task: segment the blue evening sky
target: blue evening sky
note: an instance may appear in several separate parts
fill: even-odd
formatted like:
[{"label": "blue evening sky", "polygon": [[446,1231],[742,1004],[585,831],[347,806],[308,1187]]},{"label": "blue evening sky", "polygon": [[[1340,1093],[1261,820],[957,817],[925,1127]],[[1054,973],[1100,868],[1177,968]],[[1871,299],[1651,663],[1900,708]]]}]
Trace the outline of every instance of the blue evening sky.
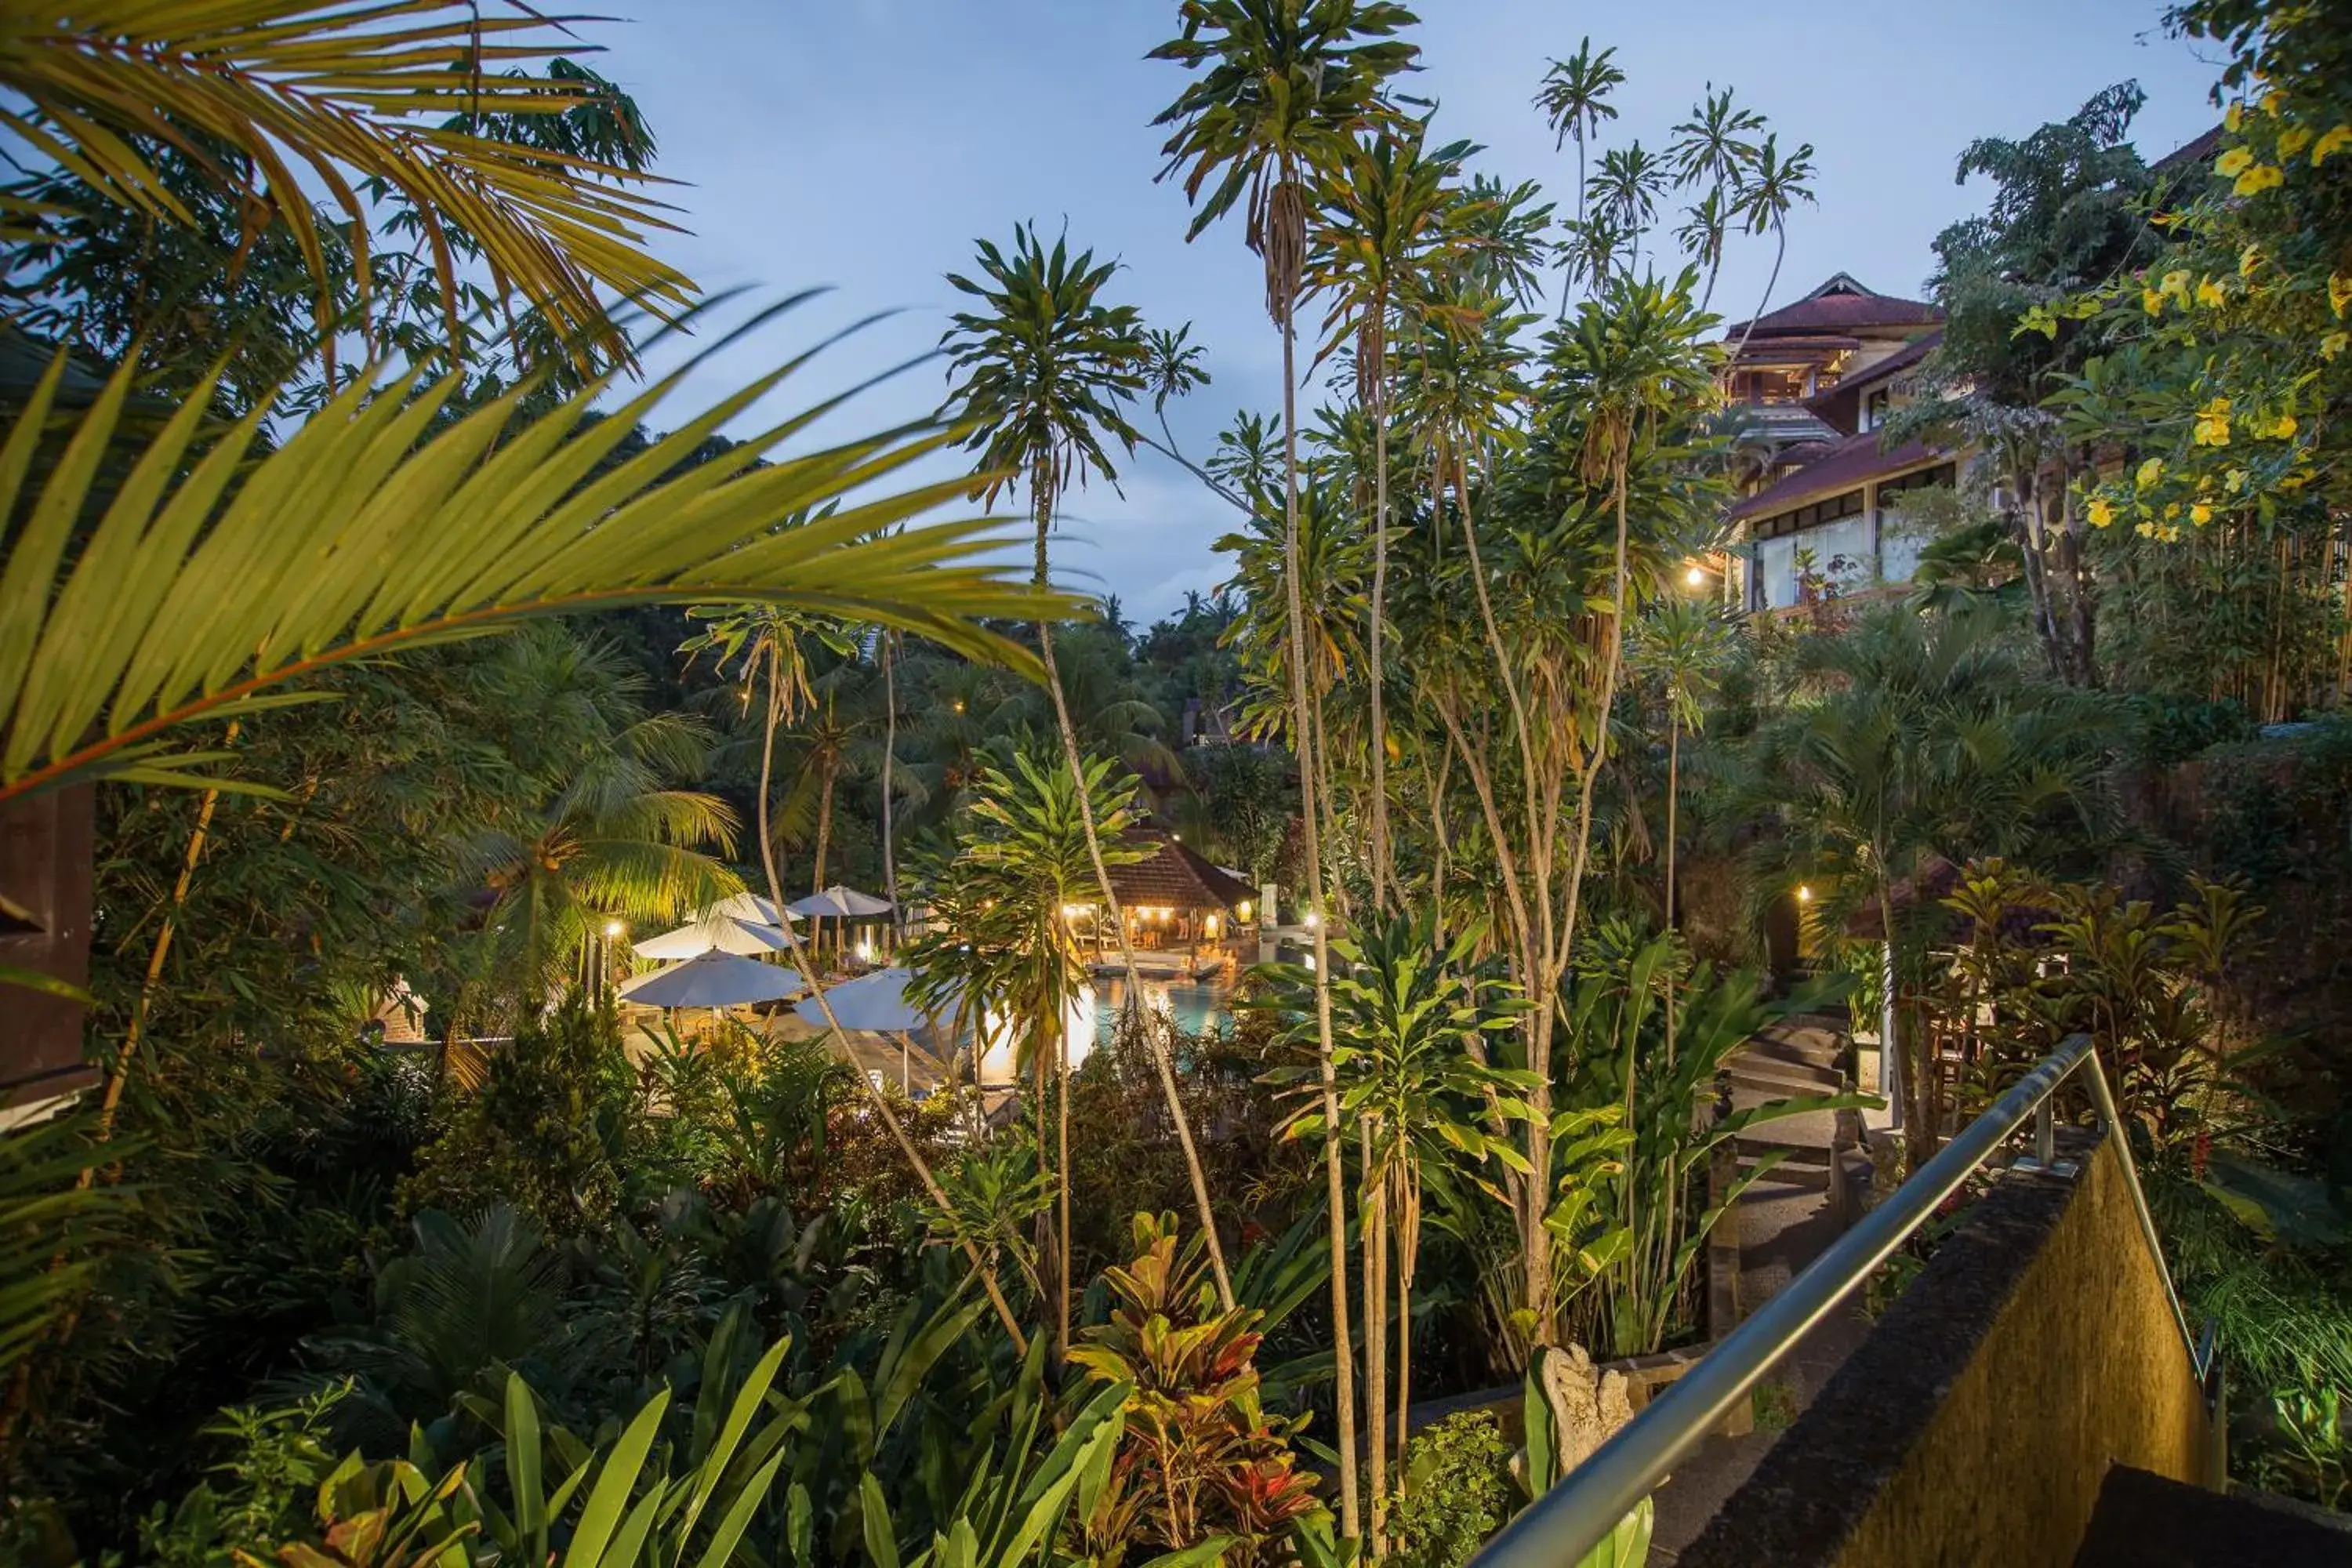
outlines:
[{"label": "blue evening sky", "polygon": [[[1175,184],[1155,184],[1161,135],[1149,122],[1181,88],[1183,72],[1141,57],[1175,29],[1168,0],[634,0],[635,23],[589,29],[610,51],[595,63],[636,96],[651,122],[686,234],[663,237],[660,248],[708,289],[745,289],[762,299],[820,283],[834,292],[696,370],[689,395],[706,402],[836,326],[878,310],[899,313],[828,353],[790,399],[795,405],[930,349],[957,298],[941,275],[967,265],[975,236],[1007,237],[1015,220],[1032,219],[1125,263],[1111,292],[1159,326],[1192,322],[1215,381],[1171,415],[1184,446],[1197,457],[1236,408],[1279,406],[1278,344],[1263,311],[1259,268],[1231,223],[1184,244],[1188,210]],[[1929,242],[1943,225],[1981,205],[1982,189],[1954,186],[1956,155],[1980,134],[2023,135],[2113,81],[2137,77],[2150,95],[2136,139],[2151,158],[2206,129],[2214,64],[2160,32],[2158,0],[1978,0],[1977,5],[1763,5],[1749,0],[1654,0],[1642,6],[1579,5],[1561,0],[1421,0],[1423,67],[1410,89],[1440,101],[1437,134],[1485,144],[1478,166],[1511,181],[1538,179],[1565,211],[1573,206],[1574,149],[1560,152],[1529,100],[1547,64],[1591,33],[1629,74],[1602,147],[1636,137],[1655,149],[1708,83],[1729,83],[1782,137],[1815,146],[1819,205],[1794,214],[1777,303],[1843,268],[1881,291],[1916,296],[1930,268]],[[1129,616],[1145,623],[1223,580],[1213,542],[1234,518],[1184,471],[1145,450],[1123,465],[1119,489],[1097,482],[1069,500],[1055,569],[1075,585],[1118,595]],[[941,395],[943,369],[933,363],[864,396],[831,427],[844,435],[923,412]],[[1771,264],[1771,240],[1734,238],[1716,308],[1742,317],[1759,301]]]}]

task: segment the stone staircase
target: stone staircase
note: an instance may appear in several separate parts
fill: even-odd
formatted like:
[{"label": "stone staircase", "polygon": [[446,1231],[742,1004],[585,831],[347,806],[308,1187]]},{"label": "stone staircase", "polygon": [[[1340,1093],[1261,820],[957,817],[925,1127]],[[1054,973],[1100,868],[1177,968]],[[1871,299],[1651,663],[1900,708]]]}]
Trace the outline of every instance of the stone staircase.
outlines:
[{"label": "stone staircase", "polygon": [[[1726,1065],[1735,1112],[1789,1098],[1835,1094],[1848,1087],[1843,1067],[1850,1047],[1843,1018],[1799,1015],[1777,1022],[1745,1043]],[[1748,1193],[1750,1200],[1784,1195],[1787,1188],[1826,1194],[1832,1179],[1836,1114],[1822,1110],[1770,1122],[1734,1141],[1740,1171],[1750,1173],[1777,1152],[1781,1162]]]}]

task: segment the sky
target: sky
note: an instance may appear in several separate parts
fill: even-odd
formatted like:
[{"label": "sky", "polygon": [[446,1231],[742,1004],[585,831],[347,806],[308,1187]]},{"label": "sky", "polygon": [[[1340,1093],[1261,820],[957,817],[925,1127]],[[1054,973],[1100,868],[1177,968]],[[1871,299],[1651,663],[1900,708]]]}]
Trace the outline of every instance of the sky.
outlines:
[{"label": "sky", "polygon": [[[592,63],[635,96],[656,136],[678,226],[656,247],[708,290],[742,290],[737,310],[818,284],[830,292],[693,366],[678,406],[705,405],[840,328],[879,311],[892,315],[826,351],[785,390],[730,428],[737,435],[934,349],[958,298],[943,275],[969,267],[975,241],[1029,219],[1123,264],[1106,294],[1160,327],[1191,323],[1214,381],[1170,412],[1181,446],[1199,457],[1237,409],[1279,408],[1279,345],[1263,309],[1262,271],[1231,221],[1186,244],[1189,213],[1177,183],[1155,184],[1163,136],[1150,121],[1182,88],[1184,72],[1143,56],[1176,30],[1172,0],[636,0],[610,8],[636,19],[583,30],[607,51]],[[2116,80],[2137,78],[2149,95],[2135,139],[2151,160],[2207,129],[2216,60],[2160,31],[2160,0],[1980,0],[1967,8],[1900,0],[1864,8],[1680,0],[1600,7],[1557,0],[1417,0],[1422,67],[1409,90],[1439,102],[1434,138],[1482,143],[1474,169],[1540,184],[1571,211],[1576,163],[1528,103],[1549,59],[1572,53],[1588,31],[1629,76],[1598,147],[1637,139],[1655,150],[1709,85],[1730,85],[1782,138],[1815,148],[1818,205],[1795,211],[1774,303],[1785,303],[1840,269],[1881,292],[1919,297],[1939,229],[1983,205],[1983,183],[1955,186],[1956,159],[1975,137],[2026,135]],[[1146,624],[1226,578],[1213,542],[1237,518],[1184,470],[1146,449],[1068,500],[1054,549],[1056,576],[1083,591],[1116,595],[1129,619]],[[821,428],[842,438],[928,412],[945,393],[945,366],[934,359],[861,395]],[[1764,296],[1773,242],[1733,238],[1715,308],[1743,318]],[[648,357],[656,372],[679,364],[698,349],[671,339]]]}]

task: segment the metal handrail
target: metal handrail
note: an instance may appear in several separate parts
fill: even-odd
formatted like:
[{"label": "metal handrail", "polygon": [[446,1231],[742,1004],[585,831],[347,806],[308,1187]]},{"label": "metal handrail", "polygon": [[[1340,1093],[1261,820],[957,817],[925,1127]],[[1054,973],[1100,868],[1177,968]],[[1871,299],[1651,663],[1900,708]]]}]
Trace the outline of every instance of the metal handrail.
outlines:
[{"label": "metal handrail", "polygon": [[[2065,1079],[2084,1065],[2096,1111],[2111,1132],[2121,1128],[2113,1098],[2088,1034],[2072,1035],[1916,1173],[1648,1405],[1643,1412],[1502,1531],[1475,1561],[1474,1568],[1554,1568],[1580,1562],[1824,1317],[1853,1292],[2030,1118],[2040,1115],[2043,1162],[2048,1160],[2047,1102]],[[2128,1143],[2118,1132],[2116,1142],[2130,1196],[2187,1350],[2203,1376],[2206,1356],[2189,1331],[2134,1167]]]}]

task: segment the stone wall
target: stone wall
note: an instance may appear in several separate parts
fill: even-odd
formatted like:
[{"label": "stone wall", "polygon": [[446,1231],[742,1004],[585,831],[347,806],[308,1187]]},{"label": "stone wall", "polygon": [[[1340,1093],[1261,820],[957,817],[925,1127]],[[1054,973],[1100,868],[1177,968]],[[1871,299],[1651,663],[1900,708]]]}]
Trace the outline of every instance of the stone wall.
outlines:
[{"label": "stone wall", "polygon": [[2105,1139],[2069,1151],[2084,1167],[2075,1179],[2006,1175],[1948,1239],[1832,1381],[1680,1560],[1682,1568],[1916,1568],[1926,1565],[2071,1563],[2111,1464],[2120,1463],[2178,1480],[2208,1483],[2211,1451],[2204,1396],[2134,1212],[2120,1157]]}]

